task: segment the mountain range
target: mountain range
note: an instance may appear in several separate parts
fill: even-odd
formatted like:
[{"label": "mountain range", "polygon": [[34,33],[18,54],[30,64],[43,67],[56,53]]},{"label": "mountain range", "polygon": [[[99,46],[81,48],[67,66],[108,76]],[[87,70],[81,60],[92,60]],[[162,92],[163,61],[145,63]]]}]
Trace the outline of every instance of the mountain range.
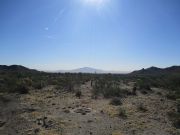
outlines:
[{"label": "mountain range", "polygon": [[79,68],[71,70],[59,70],[54,72],[67,73],[91,73],[104,74],[108,73],[117,74],[125,74],[129,72],[119,71],[111,71],[99,69],[88,67],[82,67],[84,68]]},{"label": "mountain range", "polygon": [[[152,67],[145,69],[144,68],[140,70],[134,71],[130,73],[124,72],[108,71],[103,70],[99,69],[97,69],[89,67],[85,67],[71,70],[62,70],[54,71],[54,73],[93,73],[102,74],[107,73],[122,74],[139,75],[150,75],[165,74],[169,74],[173,73],[180,74],[180,66],[173,66],[165,68]],[[30,69],[26,67],[19,65],[13,65],[9,66],[5,65],[0,65],[0,71],[12,71],[29,72],[36,72],[38,71],[34,69]]]}]

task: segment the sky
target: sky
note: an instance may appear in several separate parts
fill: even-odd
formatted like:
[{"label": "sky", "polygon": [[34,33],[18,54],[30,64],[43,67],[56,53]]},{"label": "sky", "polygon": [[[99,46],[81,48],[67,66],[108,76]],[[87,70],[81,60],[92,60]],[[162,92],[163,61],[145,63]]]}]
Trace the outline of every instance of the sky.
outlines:
[{"label": "sky", "polygon": [[180,65],[180,0],[0,0],[0,65],[9,65],[16,64],[41,70],[58,70],[65,69],[65,70],[83,67],[92,67],[105,70],[127,71],[131,71],[152,66],[162,67],[166,67],[174,65]]}]

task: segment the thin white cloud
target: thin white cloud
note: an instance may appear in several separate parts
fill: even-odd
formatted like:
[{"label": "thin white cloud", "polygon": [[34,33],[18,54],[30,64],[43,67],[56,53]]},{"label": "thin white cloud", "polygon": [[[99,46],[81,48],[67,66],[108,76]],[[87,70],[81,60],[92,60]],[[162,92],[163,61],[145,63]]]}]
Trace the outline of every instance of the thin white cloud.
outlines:
[{"label": "thin white cloud", "polygon": [[54,24],[55,23],[61,18],[65,11],[65,9],[61,9],[57,15],[54,20]]},{"label": "thin white cloud", "polygon": [[45,37],[49,39],[56,39],[55,36],[51,35],[46,35]]},{"label": "thin white cloud", "polygon": [[[52,25],[54,25],[62,16],[65,11],[64,7],[63,9],[59,10],[58,14],[56,16],[53,21]],[[51,35],[46,35],[45,38],[52,39],[56,39],[55,36]],[[49,27],[45,27],[44,29],[45,31],[49,31]]]}]

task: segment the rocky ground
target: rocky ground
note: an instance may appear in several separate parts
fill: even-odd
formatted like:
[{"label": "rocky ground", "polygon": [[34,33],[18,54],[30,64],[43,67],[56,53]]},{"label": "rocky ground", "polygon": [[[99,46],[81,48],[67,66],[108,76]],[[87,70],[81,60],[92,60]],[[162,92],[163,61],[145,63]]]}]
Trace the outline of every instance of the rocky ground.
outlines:
[{"label": "rocky ground", "polygon": [[[28,94],[24,95],[14,94],[0,94],[0,135],[178,135],[178,130],[173,127],[171,122],[168,118],[167,113],[170,111],[175,110],[175,103],[165,97],[165,91],[160,89],[154,88],[151,93],[143,94],[138,91],[136,95],[127,97],[122,100],[123,104],[120,106],[116,106],[110,105],[110,99],[104,99],[103,97],[99,97],[96,99],[92,98],[90,81],[78,88],[82,91],[82,98],[80,99],[76,97],[74,93],[68,93],[64,91],[58,90],[53,86],[49,86],[41,90],[33,90]],[[131,84],[127,85],[122,84],[122,87],[126,87],[127,89],[131,90],[132,88]]]}]

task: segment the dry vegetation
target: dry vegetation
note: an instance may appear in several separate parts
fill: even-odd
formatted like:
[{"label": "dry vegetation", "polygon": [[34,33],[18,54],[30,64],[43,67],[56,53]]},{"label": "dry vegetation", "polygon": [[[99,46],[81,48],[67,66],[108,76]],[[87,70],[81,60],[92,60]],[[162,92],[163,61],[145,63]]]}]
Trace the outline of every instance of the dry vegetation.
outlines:
[{"label": "dry vegetation", "polygon": [[6,71],[0,71],[0,134],[5,135],[86,135],[165,135],[179,135],[180,131],[180,98],[179,90],[180,86],[178,74],[158,75],[154,76],[144,75],[127,75],[99,74],[55,74],[40,72],[32,70],[22,70],[18,71],[10,70]]}]

